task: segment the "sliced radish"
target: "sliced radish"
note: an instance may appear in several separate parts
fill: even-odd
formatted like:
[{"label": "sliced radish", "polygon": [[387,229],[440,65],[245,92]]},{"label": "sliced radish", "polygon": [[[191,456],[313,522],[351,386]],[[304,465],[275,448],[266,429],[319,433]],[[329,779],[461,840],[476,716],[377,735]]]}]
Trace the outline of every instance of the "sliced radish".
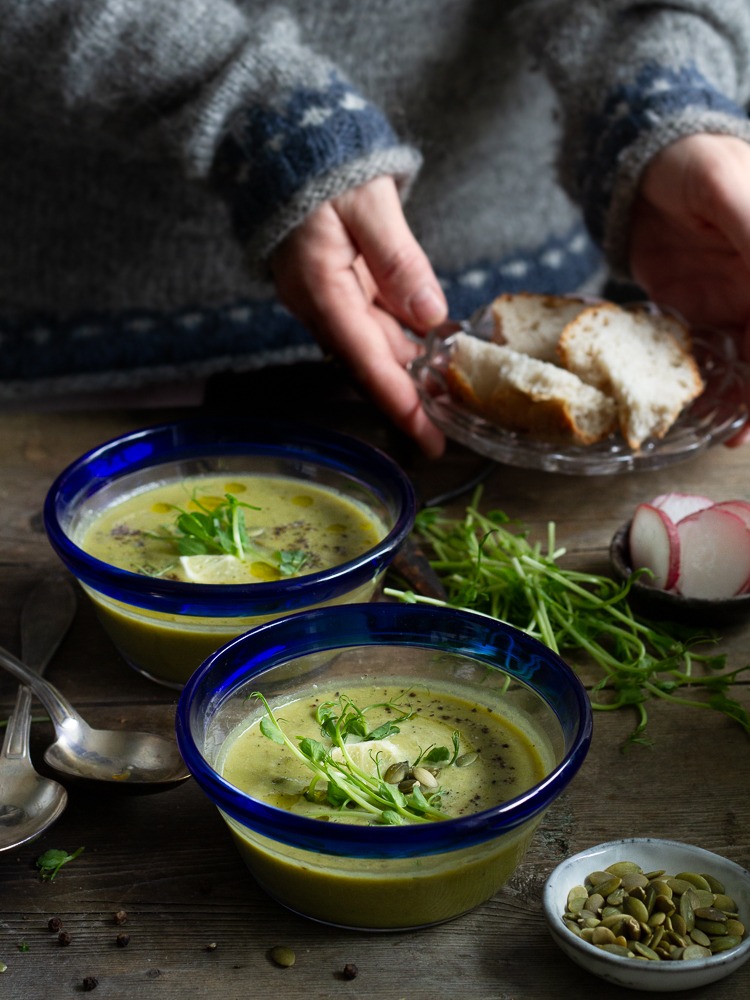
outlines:
[{"label": "sliced radish", "polygon": [[723,599],[732,597],[743,591],[750,576],[750,530],[740,517],[728,510],[722,509],[715,505],[698,511],[682,519],[677,526],[680,556],[677,589],[683,596],[710,599]]},{"label": "sliced radish", "polygon": [[721,509],[729,511],[737,516],[750,528],[750,502],[742,500],[731,500],[718,503],[714,505]]},{"label": "sliced radish", "polygon": [[652,505],[664,511],[675,525],[682,519],[695,512],[712,506],[715,502],[707,496],[678,492],[671,492],[657,496],[650,501]]},{"label": "sliced radish", "polygon": [[680,541],[676,527],[664,510],[648,503],[641,503],[635,510],[629,533],[629,546],[632,569],[648,568],[654,573],[653,578],[642,578],[657,588],[668,590],[672,588],[677,580],[680,563]]}]

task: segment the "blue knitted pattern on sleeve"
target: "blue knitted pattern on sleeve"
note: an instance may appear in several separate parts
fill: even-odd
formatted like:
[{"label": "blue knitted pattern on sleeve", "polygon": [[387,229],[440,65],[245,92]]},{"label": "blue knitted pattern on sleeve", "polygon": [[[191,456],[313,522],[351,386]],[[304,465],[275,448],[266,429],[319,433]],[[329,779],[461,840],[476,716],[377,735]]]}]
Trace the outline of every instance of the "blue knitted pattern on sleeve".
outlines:
[{"label": "blue knitted pattern on sleeve", "polygon": [[587,224],[595,239],[601,241],[604,235],[606,210],[610,203],[615,180],[618,157],[644,133],[661,127],[690,110],[691,114],[708,111],[743,119],[747,117],[744,109],[715,89],[696,67],[689,65],[676,70],[650,62],[642,67],[632,83],[624,83],[610,91],[600,114],[591,117],[587,124],[587,150],[577,178]]},{"label": "blue knitted pattern on sleeve", "polygon": [[575,292],[590,281],[602,265],[602,254],[582,224],[578,224],[559,236],[552,235],[541,245],[518,250],[497,260],[481,260],[458,273],[438,275],[449,305],[450,316],[457,319],[466,318],[500,294],[524,291],[548,294],[562,294]]},{"label": "blue knitted pattern on sleeve", "polygon": [[245,239],[311,181],[375,151],[400,146],[398,138],[381,112],[332,71],[325,90],[304,88],[293,91],[283,107],[248,106],[235,116],[228,133],[217,152],[212,179],[217,189],[229,203],[234,227],[239,239]]},{"label": "blue knitted pattern on sleeve", "polygon": [[[152,366],[185,369],[218,359],[242,358],[245,364],[279,363],[286,354],[313,353],[315,342],[309,332],[276,300],[240,300],[215,308],[196,307],[169,312],[138,310],[72,316],[64,320],[38,314],[13,321],[0,321],[0,380],[28,382],[71,375],[93,375],[109,371],[123,373]],[[438,274],[453,317],[462,320],[503,292],[534,291],[550,294],[574,292],[591,279],[601,265],[601,255],[580,223],[562,236],[550,238],[539,246],[517,251],[500,259],[479,261],[460,272]]]},{"label": "blue knitted pattern on sleeve", "polygon": [[162,366],[186,369],[214,358],[226,358],[279,353],[313,344],[310,334],[274,300],[261,301],[237,301],[215,309],[197,307],[169,313],[145,310],[131,310],[113,314],[101,313],[74,316],[64,321],[41,315],[20,321],[0,324],[0,378],[32,381],[74,374],[83,375],[110,371],[123,372]]}]

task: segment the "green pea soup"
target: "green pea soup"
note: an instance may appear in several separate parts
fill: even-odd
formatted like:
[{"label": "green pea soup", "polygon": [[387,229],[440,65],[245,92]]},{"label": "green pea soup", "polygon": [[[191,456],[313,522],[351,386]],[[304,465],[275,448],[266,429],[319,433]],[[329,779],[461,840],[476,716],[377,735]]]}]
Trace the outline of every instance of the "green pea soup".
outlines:
[{"label": "green pea soup", "polygon": [[[291,909],[331,924],[371,929],[391,929],[424,926],[450,919],[489,899],[510,876],[525,853],[540,818],[529,821],[499,839],[443,854],[400,858],[350,858],[303,850],[269,839],[225,816],[240,852],[258,883],[272,896]],[[376,758],[382,776],[392,762],[414,760],[431,746],[453,748],[453,732],[459,733],[459,757],[471,761],[466,767],[453,764],[436,772],[440,787],[439,809],[452,819],[483,811],[517,796],[538,783],[554,766],[554,755],[546,736],[509,704],[498,710],[461,698],[460,690],[405,683],[382,686],[347,686],[346,693],[359,706],[395,702],[399,709],[414,712],[413,718],[398,722],[399,734],[381,741],[354,743],[351,751],[359,766],[374,774]],[[332,823],[378,823],[377,818],[306,797],[312,773],[287,747],[270,742],[260,729],[261,712],[229,733],[214,766],[225,779],[255,798],[295,814]],[[340,691],[330,690],[274,707],[274,713],[289,736],[321,739],[314,712],[320,702],[335,701]],[[376,709],[366,715],[370,729],[392,716],[392,711]],[[390,830],[382,826],[384,839]]]},{"label": "green pea soup", "polygon": [[[304,558],[297,576],[320,572],[348,562],[374,547],[388,533],[385,524],[363,504],[326,486],[284,476],[245,474],[234,470],[226,474],[194,475],[140,486],[114,500],[78,524],[73,541],[95,558],[130,572],[176,581],[242,584],[265,583],[282,579],[276,555],[290,551]],[[181,687],[199,664],[226,641],[277,615],[209,619],[161,613],[134,607],[86,587],[104,627],[125,659],[142,673],[170,686]],[[169,538],[179,513],[212,510],[225,501],[228,493],[240,500],[251,547],[245,560],[217,555],[182,558],[175,541]],[[372,597],[377,581],[373,581],[329,603],[366,601]]]}]

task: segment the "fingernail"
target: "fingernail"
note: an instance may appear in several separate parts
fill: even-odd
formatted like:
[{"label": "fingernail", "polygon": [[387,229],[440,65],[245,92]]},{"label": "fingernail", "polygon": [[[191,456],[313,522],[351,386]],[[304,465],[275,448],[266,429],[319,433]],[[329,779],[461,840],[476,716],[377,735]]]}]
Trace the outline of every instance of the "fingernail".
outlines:
[{"label": "fingernail", "polygon": [[409,303],[409,309],[417,324],[424,327],[434,326],[443,321],[447,311],[444,300],[432,286],[424,286],[411,296]]}]

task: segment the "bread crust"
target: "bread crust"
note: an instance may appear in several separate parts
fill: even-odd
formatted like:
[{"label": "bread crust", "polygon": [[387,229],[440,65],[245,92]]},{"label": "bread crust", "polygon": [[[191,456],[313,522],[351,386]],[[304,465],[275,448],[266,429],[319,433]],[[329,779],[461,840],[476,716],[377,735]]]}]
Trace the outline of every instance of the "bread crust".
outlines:
[{"label": "bread crust", "polygon": [[568,372],[548,363],[529,357],[504,346],[482,341],[467,334],[455,334],[450,364],[444,373],[451,396],[476,414],[509,430],[543,441],[589,445],[603,439],[615,430],[617,425],[617,411],[612,401]]},{"label": "bread crust", "polygon": [[495,343],[504,344],[538,359],[553,362],[557,361],[556,348],[563,328],[590,303],[580,297],[558,295],[547,295],[524,292],[513,293],[505,293],[493,300],[490,307],[494,328],[492,338]]},{"label": "bread crust", "polygon": [[630,447],[637,452],[646,440],[663,438],[687,405],[700,395],[705,386],[699,368],[691,350],[692,344],[688,329],[672,317],[653,315],[642,309],[624,310],[609,303],[589,307],[564,328],[558,347],[560,364],[617,401],[620,431]]},{"label": "bread crust", "polygon": [[[675,317],[643,307],[624,309],[608,301],[594,304],[564,296],[507,293],[490,304],[496,327],[490,342],[462,333],[455,335],[445,378],[450,395],[472,412],[500,426],[538,440],[593,445],[618,430],[634,451],[640,450],[646,440],[663,438],[685,407],[703,391],[704,383],[693,353],[689,328]],[[529,318],[533,329],[524,332],[523,322]]]}]

